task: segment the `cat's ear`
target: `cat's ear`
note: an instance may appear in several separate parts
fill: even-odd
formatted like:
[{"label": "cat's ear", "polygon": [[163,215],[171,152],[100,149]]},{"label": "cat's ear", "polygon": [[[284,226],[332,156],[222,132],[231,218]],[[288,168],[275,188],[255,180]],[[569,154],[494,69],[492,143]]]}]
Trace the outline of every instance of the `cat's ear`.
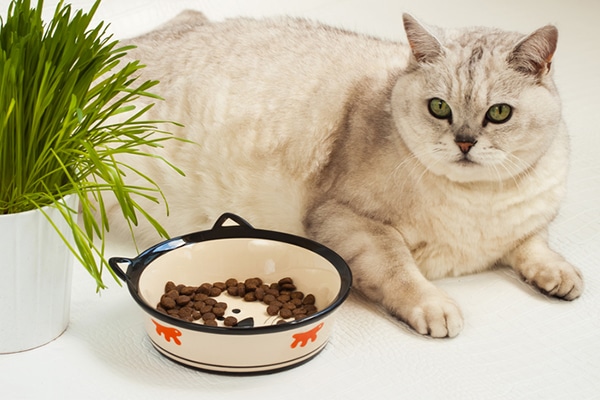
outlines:
[{"label": "cat's ear", "polygon": [[405,13],[403,16],[403,20],[407,38],[413,54],[417,61],[426,63],[431,62],[443,55],[443,48],[440,42],[432,32],[410,15]]},{"label": "cat's ear", "polygon": [[558,31],[556,27],[549,25],[537,30],[519,42],[510,55],[508,61],[510,66],[514,69],[521,72],[538,77],[538,78],[548,73],[550,69],[554,53],[556,49],[558,38]]}]

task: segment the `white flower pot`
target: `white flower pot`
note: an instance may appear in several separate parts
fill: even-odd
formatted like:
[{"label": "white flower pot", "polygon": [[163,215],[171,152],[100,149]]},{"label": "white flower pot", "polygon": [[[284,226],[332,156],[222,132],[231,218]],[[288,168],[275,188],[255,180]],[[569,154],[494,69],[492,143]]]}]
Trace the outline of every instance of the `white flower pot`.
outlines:
[{"label": "white flower pot", "polygon": [[[0,353],[12,353],[36,348],[53,340],[64,332],[69,322],[73,256],[58,234],[40,210],[33,210],[16,214],[0,215]],[[43,208],[67,238],[73,237],[59,210],[53,207]],[[68,196],[66,202],[76,211],[79,199],[75,196]]]}]

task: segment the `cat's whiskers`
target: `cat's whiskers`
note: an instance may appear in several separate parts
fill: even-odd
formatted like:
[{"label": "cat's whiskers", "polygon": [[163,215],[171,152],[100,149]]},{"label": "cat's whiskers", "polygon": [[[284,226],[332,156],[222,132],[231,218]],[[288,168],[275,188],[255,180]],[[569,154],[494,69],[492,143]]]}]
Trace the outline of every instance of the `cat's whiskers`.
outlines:
[{"label": "cat's whiskers", "polygon": [[392,171],[390,175],[390,183],[396,186],[399,182],[398,178],[401,174],[404,178],[399,185],[399,190],[403,191],[407,183],[409,183],[409,179],[412,175],[414,171],[418,168],[421,163],[415,154],[411,153],[410,156],[405,159],[397,165]]},{"label": "cat's whiskers", "polygon": [[[532,170],[529,165],[525,161],[518,157],[510,153],[506,159],[506,163],[502,163],[502,165],[511,177],[518,191],[521,191],[520,182],[522,182],[524,178],[531,176],[532,172],[536,174],[539,172]],[[513,169],[509,168],[513,166]]]},{"label": "cat's whiskers", "polygon": [[498,190],[502,191],[504,188],[504,178],[503,180],[497,165],[498,164],[488,164],[484,165],[487,170],[491,170],[497,178],[496,180],[498,184]]},{"label": "cat's whiskers", "polygon": [[[519,193],[521,190],[518,180],[514,172],[510,167],[515,164],[509,162],[507,166],[507,163],[494,164],[493,166],[498,176],[499,190],[504,190],[504,183],[511,180]],[[497,166],[499,165],[507,174],[509,178],[503,178]]]},{"label": "cat's whiskers", "polygon": [[440,162],[444,161],[448,161],[447,157],[439,156],[439,154],[444,154],[445,152],[443,148],[437,147],[432,148],[434,149],[426,149],[429,151],[424,151],[418,154],[417,153],[417,158],[420,155],[435,155],[437,156],[432,158],[436,161],[423,168],[423,170],[417,179],[416,185],[420,185],[422,180],[425,175],[436,167]]},{"label": "cat's whiskers", "polygon": [[[422,172],[417,179],[415,185],[419,185],[424,176],[428,173],[430,168],[431,168],[432,169],[437,166],[440,162],[444,161],[448,161],[443,157],[434,157],[435,161],[435,162],[431,163],[429,167],[429,168],[425,167],[424,167]],[[436,147],[427,152],[427,153],[431,155],[438,153],[443,153],[444,149],[437,147]],[[425,155],[425,152],[422,152],[421,155]]]},{"label": "cat's whiskers", "polygon": [[[423,163],[419,158],[430,153],[430,154],[436,151],[435,149],[432,151],[424,151],[421,149],[412,149],[409,153],[404,155],[407,156],[397,165],[392,172],[392,177],[396,176],[401,172],[405,172],[404,174],[405,178],[402,184],[402,188],[407,182],[409,177],[412,176],[415,170],[420,167],[426,171],[427,169]],[[406,171],[408,167],[410,167],[410,171]]]}]

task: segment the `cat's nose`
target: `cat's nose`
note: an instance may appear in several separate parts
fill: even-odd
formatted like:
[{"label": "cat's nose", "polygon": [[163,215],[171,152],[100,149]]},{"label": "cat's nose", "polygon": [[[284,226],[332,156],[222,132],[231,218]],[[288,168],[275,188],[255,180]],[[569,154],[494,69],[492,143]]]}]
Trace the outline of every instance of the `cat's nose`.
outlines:
[{"label": "cat's nose", "polygon": [[474,139],[458,138],[455,141],[455,142],[461,151],[462,153],[466,155],[477,142],[478,141]]}]

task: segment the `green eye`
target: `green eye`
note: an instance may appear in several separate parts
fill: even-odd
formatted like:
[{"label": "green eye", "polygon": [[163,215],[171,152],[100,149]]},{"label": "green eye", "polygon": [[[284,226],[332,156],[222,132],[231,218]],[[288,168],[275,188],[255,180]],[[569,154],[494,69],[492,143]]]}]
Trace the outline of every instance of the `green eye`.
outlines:
[{"label": "green eye", "polygon": [[506,122],[511,118],[512,114],[512,107],[507,104],[496,104],[489,108],[486,114],[486,119],[490,122],[498,124]]},{"label": "green eye", "polygon": [[429,101],[429,111],[434,118],[443,119],[450,119],[452,115],[451,107],[443,100],[438,98],[434,98]]}]

